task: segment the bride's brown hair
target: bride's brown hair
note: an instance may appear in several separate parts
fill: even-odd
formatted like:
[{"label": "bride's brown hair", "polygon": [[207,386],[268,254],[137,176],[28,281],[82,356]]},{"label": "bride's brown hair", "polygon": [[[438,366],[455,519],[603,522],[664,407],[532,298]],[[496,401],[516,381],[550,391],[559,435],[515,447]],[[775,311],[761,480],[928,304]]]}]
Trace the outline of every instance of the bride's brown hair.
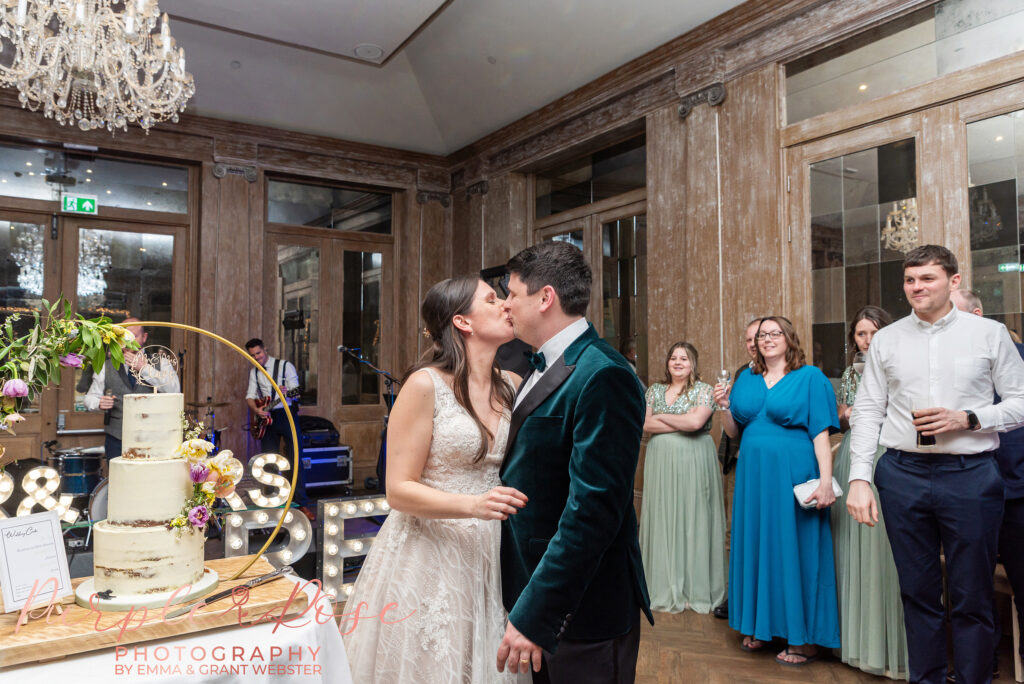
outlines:
[{"label": "bride's brown hair", "polygon": [[[487,453],[488,439],[495,439],[493,435],[476,413],[469,398],[468,376],[469,370],[465,345],[462,334],[454,325],[453,318],[457,315],[469,315],[473,307],[476,291],[480,280],[473,275],[443,280],[430,288],[421,306],[421,312],[432,346],[406,374],[406,379],[415,371],[428,367],[434,368],[451,373],[453,377],[453,390],[456,400],[469,414],[480,430],[481,444],[475,459],[481,460]],[[497,400],[502,407],[511,408],[514,400],[513,390],[504,380],[498,365],[494,361],[491,368],[491,400]]]}]

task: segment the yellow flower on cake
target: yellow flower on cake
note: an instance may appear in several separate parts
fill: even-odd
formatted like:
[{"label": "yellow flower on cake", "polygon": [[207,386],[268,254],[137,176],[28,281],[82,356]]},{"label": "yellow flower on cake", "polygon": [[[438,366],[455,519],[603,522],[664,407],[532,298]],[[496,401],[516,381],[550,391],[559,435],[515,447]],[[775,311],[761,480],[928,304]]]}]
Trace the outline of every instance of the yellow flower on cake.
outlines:
[{"label": "yellow flower on cake", "polygon": [[[203,487],[203,491],[219,497],[226,497],[234,491],[235,486],[241,478],[243,473],[243,464],[233,457],[233,453],[229,450],[224,450],[205,463],[211,471]],[[212,485],[212,489],[207,489],[207,485]]]},{"label": "yellow flower on cake", "polygon": [[175,455],[193,461],[203,461],[214,448],[214,446],[211,442],[200,439],[187,439],[175,450]]}]

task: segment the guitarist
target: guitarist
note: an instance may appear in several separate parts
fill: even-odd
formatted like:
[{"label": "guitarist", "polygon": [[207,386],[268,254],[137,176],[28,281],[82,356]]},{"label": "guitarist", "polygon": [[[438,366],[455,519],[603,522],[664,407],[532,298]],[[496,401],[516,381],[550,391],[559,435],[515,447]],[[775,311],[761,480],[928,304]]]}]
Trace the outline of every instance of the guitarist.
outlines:
[{"label": "guitarist", "polygon": [[[267,379],[254,368],[250,368],[246,400],[252,415],[253,437],[260,440],[260,452],[280,453],[290,460],[293,448],[286,410],[290,410],[298,432],[299,427],[297,411],[294,407],[286,407],[277,397]],[[269,356],[261,339],[253,338],[246,343],[245,347],[250,356],[264,367],[287,395],[298,389],[299,383],[297,372],[293,364],[287,361]],[[262,426],[268,420],[263,435],[258,438],[258,426]],[[285,441],[285,451],[280,450],[282,436]]]}]

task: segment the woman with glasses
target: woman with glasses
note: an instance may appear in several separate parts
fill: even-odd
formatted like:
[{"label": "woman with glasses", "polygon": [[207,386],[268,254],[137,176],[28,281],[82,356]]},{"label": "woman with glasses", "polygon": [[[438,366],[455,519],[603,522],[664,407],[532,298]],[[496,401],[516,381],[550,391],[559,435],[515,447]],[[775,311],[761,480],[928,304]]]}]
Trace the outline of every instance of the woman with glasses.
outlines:
[{"label": "woman with glasses", "polygon": [[[856,524],[842,505],[835,505],[831,512],[839,601],[841,647],[838,655],[843,662],[867,672],[897,679],[908,679],[907,641],[897,573],[881,512],[875,527]],[[841,428],[846,432],[835,456],[834,475],[845,489],[849,476],[850,464],[850,442],[849,421],[861,376],[860,360],[856,358],[842,375],[838,399],[838,412]],[[850,348],[866,354],[876,332],[893,321],[884,309],[870,305],[861,308],[855,315],[848,332]],[[876,454],[875,461],[886,449],[881,446]]]},{"label": "woman with glasses", "polygon": [[[828,435],[839,428],[833,386],[819,369],[807,364],[793,325],[783,316],[764,317],[757,332],[757,354],[752,372],[739,375],[731,389],[717,385],[714,396],[722,411],[724,430],[733,437],[743,425],[734,496],[728,593],[730,626],[743,634],[741,649],[758,652],[777,636],[789,642],[775,659],[781,665],[802,666],[819,658],[819,647],[834,648],[840,646],[832,542],[827,508],[836,500],[832,487],[832,461]],[[794,486],[819,477],[819,486],[800,503],[794,498]]]},{"label": "woman with glasses", "polygon": [[725,524],[723,491],[714,443],[709,434],[714,407],[713,388],[699,379],[697,350],[689,342],[676,342],[668,351],[663,382],[651,384],[646,395],[647,405],[644,431],[651,435],[646,451],[644,470],[644,492],[640,526],[640,544],[652,610],[678,613],[688,608],[700,613],[708,613],[725,599]]}]

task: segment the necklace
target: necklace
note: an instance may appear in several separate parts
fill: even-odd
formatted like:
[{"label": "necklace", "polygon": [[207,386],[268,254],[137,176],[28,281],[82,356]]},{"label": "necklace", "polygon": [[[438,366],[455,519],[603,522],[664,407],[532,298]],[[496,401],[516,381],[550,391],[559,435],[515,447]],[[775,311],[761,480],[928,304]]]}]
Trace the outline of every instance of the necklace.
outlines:
[{"label": "necklace", "polygon": [[767,388],[771,388],[781,380],[785,375],[784,373],[778,377],[773,379],[769,379],[767,372],[764,377],[764,380]]}]

